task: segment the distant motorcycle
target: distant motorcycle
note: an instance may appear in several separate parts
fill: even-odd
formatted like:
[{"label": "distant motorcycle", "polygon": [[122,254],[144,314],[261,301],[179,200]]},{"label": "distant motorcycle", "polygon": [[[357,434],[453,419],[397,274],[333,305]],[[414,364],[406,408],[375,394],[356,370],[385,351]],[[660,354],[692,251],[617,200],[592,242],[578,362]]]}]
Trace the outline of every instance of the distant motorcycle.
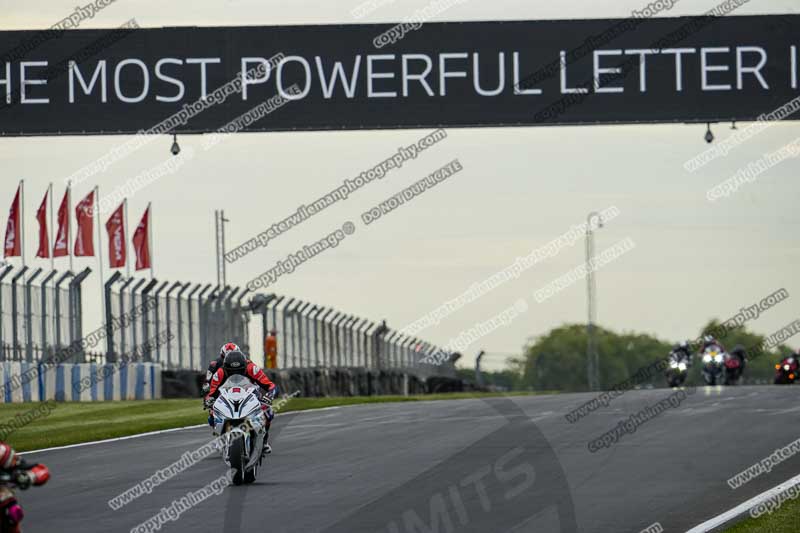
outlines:
[{"label": "distant motorcycle", "polygon": [[724,385],[736,385],[739,381],[742,375],[744,368],[743,361],[738,357],[728,353],[724,353]]},{"label": "distant motorcycle", "polygon": [[798,361],[792,354],[782,360],[780,363],[775,365],[776,371],[774,383],[777,384],[793,384],[798,378]]},{"label": "distant motorcycle", "polygon": [[[15,496],[14,488],[24,490],[33,485],[43,485],[51,476],[46,466],[40,464],[30,465],[21,460],[13,470],[0,472],[0,500]],[[13,503],[0,511],[0,533],[21,533],[20,523],[25,515],[18,503]]]},{"label": "distant motorcycle", "polygon": [[689,361],[687,357],[682,353],[671,352],[669,356],[669,360],[665,375],[669,387],[679,387],[685,382],[688,372]]},{"label": "distant motorcycle", "polygon": [[222,454],[224,462],[236,471],[232,481],[236,485],[254,483],[263,456],[266,431],[266,418],[259,396],[260,389],[244,376],[232,374],[219,389],[220,395],[213,404],[214,430],[215,434],[223,436],[222,443]]},{"label": "distant motorcycle", "polygon": [[702,372],[703,378],[706,384],[712,386],[718,384],[722,379],[724,362],[726,354],[720,346],[712,344],[704,349],[701,358],[703,365]]}]

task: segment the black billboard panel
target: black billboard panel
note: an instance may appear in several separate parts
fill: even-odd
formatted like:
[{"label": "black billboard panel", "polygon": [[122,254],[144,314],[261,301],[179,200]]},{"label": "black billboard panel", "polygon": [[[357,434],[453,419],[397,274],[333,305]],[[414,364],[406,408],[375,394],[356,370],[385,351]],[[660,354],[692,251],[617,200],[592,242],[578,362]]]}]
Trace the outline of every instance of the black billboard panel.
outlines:
[{"label": "black billboard panel", "polygon": [[800,15],[739,16],[443,23],[398,26],[370,24],[308,26],[135,28],[135,22],[107,30],[0,32],[0,135],[79,134],[97,133],[319,130],[436,127],[753,120],[798,98]]}]

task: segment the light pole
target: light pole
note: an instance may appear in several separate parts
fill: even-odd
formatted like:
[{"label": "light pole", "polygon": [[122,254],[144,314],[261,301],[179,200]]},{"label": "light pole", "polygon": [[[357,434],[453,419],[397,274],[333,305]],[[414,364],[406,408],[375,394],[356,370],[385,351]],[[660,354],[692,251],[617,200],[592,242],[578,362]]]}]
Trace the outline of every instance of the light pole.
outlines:
[{"label": "light pole", "polygon": [[231,220],[224,218],[224,210],[215,210],[215,229],[216,251],[217,284],[224,287],[226,284],[226,272],[225,255],[226,251],[225,242],[225,223]]},{"label": "light pole", "polygon": [[592,223],[593,219],[597,219],[597,229],[604,227],[601,215],[595,211],[589,213],[587,217],[586,234],[586,260],[587,282],[587,312],[588,316],[587,327],[587,382],[590,390],[595,391],[599,390],[600,386],[599,381],[599,361],[595,336],[594,324],[596,320],[596,284],[593,270],[591,262],[595,255],[594,246],[594,233]]}]

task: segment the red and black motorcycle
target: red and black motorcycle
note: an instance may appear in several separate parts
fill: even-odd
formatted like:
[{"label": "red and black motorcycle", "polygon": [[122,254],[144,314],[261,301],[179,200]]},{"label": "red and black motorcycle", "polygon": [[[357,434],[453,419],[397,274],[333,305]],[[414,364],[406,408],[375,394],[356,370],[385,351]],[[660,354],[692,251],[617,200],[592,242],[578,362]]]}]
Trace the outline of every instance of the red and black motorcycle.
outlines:
[{"label": "red and black motorcycle", "polygon": [[776,371],[774,384],[793,384],[798,378],[798,359],[793,355],[789,355],[778,364],[775,365]]},{"label": "red and black motorcycle", "polygon": [[21,533],[21,523],[24,513],[15,496],[15,489],[25,490],[31,486],[45,484],[50,477],[50,473],[46,466],[39,464],[28,464],[22,461],[10,470],[0,471],[0,533]]}]

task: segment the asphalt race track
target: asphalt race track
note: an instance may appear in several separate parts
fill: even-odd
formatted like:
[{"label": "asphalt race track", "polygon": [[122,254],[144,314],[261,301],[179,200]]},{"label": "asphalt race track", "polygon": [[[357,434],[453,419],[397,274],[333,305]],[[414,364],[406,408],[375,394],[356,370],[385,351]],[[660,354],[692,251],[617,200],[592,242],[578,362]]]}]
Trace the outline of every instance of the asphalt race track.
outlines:
[{"label": "asphalt race track", "polygon": [[[630,415],[673,394],[670,390],[632,391],[572,424],[563,415],[593,397],[585,394],[366,405],[278,416],[273,429],[273,452],[254,485],[229,488],[160,527],[164,532],[254,531],[273,532],[481,532],[526,531],[635,532],[658,521],[667,532],[684,531],[800,473],[800,456],[792,457],[777,468],[734,491],[725,483],[730,477],[800,437],[800,386],[774,387],[699,388],[676,407],[668,409],[610,447],[591,454],[587,444]],[[128,532],[188,492],[197,490],[227,472],[218,454],[212,455],[115,512],[107,501],[212,439],[205,427],[108,443],[37,453],[28,457],[47,464],[54,475],[47,486],[20,494],[26,513],[25,532]]]}]

